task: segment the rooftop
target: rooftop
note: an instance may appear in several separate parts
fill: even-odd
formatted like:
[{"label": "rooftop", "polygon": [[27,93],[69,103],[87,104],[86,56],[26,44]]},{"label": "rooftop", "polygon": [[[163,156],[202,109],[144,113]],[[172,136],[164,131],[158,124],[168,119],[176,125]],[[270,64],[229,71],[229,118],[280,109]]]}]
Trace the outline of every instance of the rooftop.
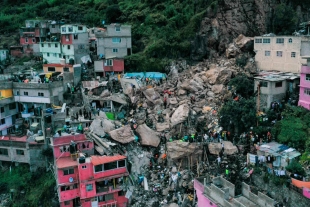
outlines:
[{"label": "rooftop", "polygon": [[99,165],[101,164],[113,162],[118,160],[122,160],[126,158],[126,156],[120,155],[117,155],[113,156],[91,156],[91,161],[93,165]]},{"label": "rooftop", "polygon": [[289,80],[287,79],[292,80],[300,78],[300,74],[297,74],[288,72],[270,71],[260,71],[258,75],[253,78],[260,80],[273,81],[278,81]]},{"label": "rooftop", "polygon": [[0,139],[0,141],[8,141],[19,142],[23,142],[23,143],[27,142],[33,144],[37,144],[33,138],[27,138],[26,134],[25,136],[17,137],[19,136],[11,136],[5,135],[7,136],[2,136]]},{"label": "rooftop", "polygon": [[74,160],[70,157],[60,157],[60,158],[56,160],[56,165],[58,169],[66,168],[71,167],[79,165],[78,164],[77,160]]},{"label": "rooftop", "polygon": [[281,144],[280,144],[276,142],[272,142],[259,146],[259,148],[258,150],[274,156],[280,156],[285,157],[291,159],[297,157],[301,155],[301,153],[297,151],[297,150],[293,148],[289,148],[288,146]]}]

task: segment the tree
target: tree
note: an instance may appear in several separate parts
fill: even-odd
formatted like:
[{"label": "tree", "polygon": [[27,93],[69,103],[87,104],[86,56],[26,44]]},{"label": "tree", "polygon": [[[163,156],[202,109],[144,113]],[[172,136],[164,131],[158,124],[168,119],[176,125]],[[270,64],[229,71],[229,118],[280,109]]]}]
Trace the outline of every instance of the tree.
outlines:
[{"label": "tree", "polygon": [[234,88],[236,91],[236,93],[241,95],[242,97],[247,98],[251,97],[253,95],[254,91],[254,80],[249,78],[244,75],[239,75],[230,80],[231,81],[227,84],[230,86],[234,87]]},{"label": "tree", "polygon": [[299,175],[305,176],[305,171],[300,163],[294,160],[292,160],[286,168],[286,170],[288,170],[290,172],[295,174],[295,173]]},{"label": "tree", "polygon": [[247,131],[252,127],[256,125],[257,118],[256,117],[256,111],[255,102],[254,98],[246,99],[242,98],[238,101],[232,100],[227,101],[224,105],[220,110],[219,112],[220,118],[220,125],[225,129],[233,129],[235,133],[235,134],[239,135],[239,133],[243,131]]},{"label": "tree", "polygon": [[278,5],[277,5],[274,11],[273,22],[272,21],[273,27],[273,32],[278,35],[283,35],[292,34],[296,28],[298,20],[297,14],[296,13],[293,8],[289,5],[284,4],[286,3],[282,3]]}]

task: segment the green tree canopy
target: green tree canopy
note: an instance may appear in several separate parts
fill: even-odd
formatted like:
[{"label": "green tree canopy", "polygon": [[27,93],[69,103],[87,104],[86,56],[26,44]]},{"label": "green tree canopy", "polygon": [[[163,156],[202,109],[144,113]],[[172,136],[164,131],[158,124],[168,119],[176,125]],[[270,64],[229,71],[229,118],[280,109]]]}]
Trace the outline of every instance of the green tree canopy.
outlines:
[{"label": "green tree canopy", "polygon": [[254,91],[254,80],[247,77],[248,76],[243,75],[239,75],[230,80],[229,84],[227,85],[232,86],[233,86],[236,91],[236,93],[241,95],[242,97],[247,98],[251,97],[253,95]]},{"label": "green tree canopy", "polygon": [[291,6],[284,3],[280,3],[282,4],[277,5],[274,11],[273,22],[273,32],[278,35],[291,35],[297,27],[298,20],[297,15],[295,11]]}]

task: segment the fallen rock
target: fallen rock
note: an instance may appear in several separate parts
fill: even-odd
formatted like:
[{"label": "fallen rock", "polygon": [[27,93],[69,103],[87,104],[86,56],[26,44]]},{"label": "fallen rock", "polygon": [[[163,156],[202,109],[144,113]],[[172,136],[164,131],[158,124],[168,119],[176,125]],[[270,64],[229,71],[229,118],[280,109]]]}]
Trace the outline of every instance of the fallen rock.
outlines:
[{"label": "fallen rock", "polygon": [[219,70],[218,68],[215,68],[208,70],[205,74],[204,78],[202,77],[205,81],[206,82],[210,83],[211,84],[215,84],[217,80],[219,74]]},{"label": "fallen rock", "polygon": [[145,90],[144,89],[143,93],[149,101],[156,105],[160,104],[159,105],[163,103],[163,102],[160,97],[159,93],[154,90],[154,88],[149,88]]},{"label": "fallen rock", "polygon": [[177,94],[179,95],[177,96],[186,95],[187,94],[186,90],[180,89],[179,89]]},{"label": "fallen rock", "polygon": [[99,136],[103,136],[107,133],[114,130],[115,129],[115,125],[114,124],[111,120],[105,119],[100,119],[96,118],[98,119],[94,119],[92,123],[89,128],[92,132]]},{"label": "fallen rock", "polygon": [[252,52],[253,50],[254,42],[254,38],[252,37],[247,37],[242,34],[240,34],[235,40],[234,38],[234,42],[237,48],[238,47],[241,51],[246,52]]},{"label": "fallen rock", "polygon": [[231,43],[226,50],[226,57],[228,58],[232,58],[236,57],[239,53],[239,49],[233,44],[235,43]]},{"label": "fallen rock", "polygon": [[[237,147],[233,145],[230,141],[222,141],[222,142],[224,145],[224,154],[232,155],[233,154],[238,152],[238,151]],[[218,155],[222,149],[222,147],[221,143],[210,143],[208,146],[209,151],[211,154]]]},{"label": "fallen rock", "polygon": [[161,132],[169,129],[170,128],[169,123],[165,122],[163,123],[156,123],[156,130],[159,132]]},{"label": "fallen rock", "polygon": [[208,91],[207,94],[208,97],[214,97],[215,96],[214,92],[210,91]]},{"label": "fallen rock", "polygon": [[106,97],[110,96],[110,93],[108,89],[106,89],[103,91],[102,92],[100,95],[100,97]]},{"label": "fallen rock", "polygon": [[221,93],[224,87],[224,85],[222,84],[216,84],[218,85],[213,85],[212,88],[212,93],[213,91],[216,95],[217,94]]},{"label": "fallen rock", "polygon": [[199,156],[201,153],[202,155],[202,150],[201,146],[203,146],[196,143],[182,142],[178,140],[171,142],[167,142],[167,157],[170,159],[175,160],[188,156]]},{"label": "fallen rock", "polygon": [[160,143],[160,139],[157,135],[156,132],[151,129],[145,124],[141,125],[139,125],[136,130],[140,137],[140,141],[141,145],[148,146],[158,147],[159,143]]},{"label": "fallen rock", "polygon": [[109,132],[109,134],[113,140],[117,141],[124,144],[124,143],[128,143],[134,141],[135,139],[133,131],[131,129],[130,125],[126,125],[120,128]]},{"label": "fallen rock", "polygon": [[176,98],[174,97],[171,98],[170,97],[168,103],[172,105],[176,105],[178,102]]},{"label": "fallen rock", "polygon": [[183,104],[179,106],[174,112],[171,118],[171,126],[174,126],[180,123],[181,123],[187,119],[189,112],[189,108],[188,104]]}]

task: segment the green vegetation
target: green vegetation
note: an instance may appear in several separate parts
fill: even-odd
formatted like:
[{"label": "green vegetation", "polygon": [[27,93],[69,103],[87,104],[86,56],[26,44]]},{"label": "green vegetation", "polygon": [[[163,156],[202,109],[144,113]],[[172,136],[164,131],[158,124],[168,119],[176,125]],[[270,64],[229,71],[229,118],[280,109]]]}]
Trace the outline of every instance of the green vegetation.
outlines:
[{"label": "green vegetation", "polygon": [[305,176],[306,175],[305,171],[302,166],[301,164],[294,160],[293,161],[289,163],[289,164],[286,168],[286,170],[290,172],[295,174],[295,173],[299,175]]},{"label": "green vegetation", "polygon": [[273,28],[272,29],[275,34],[280,35],[291,35],[294,30],[297,29],[296,24],[297,26],[298,19],[297,15],[292,6],[288,5],[284,3],[280,3],[282,4],[277,5],[275,9],[272,24]]},{"label": "green vegetation", "polygon": [[253,96],[254,90],[254,83],[253,79],[251,79],[247,77],[244,75],[239,75],[230,80],[230,81],[228,84],[228,86],[232,86],[236,93],[241,95],[241,96],[245,98],[249,98],[249,97]]},{"label": "green vegetation", "polygon": [[34,173],[29,172],[29,166],[25,165],[21,165],[17,167],[12,166],[10,171],[9,169],[2,173],[2,177],[0,180],[0,193],[7,193],[14,189],[14,193],[12,194],[11,207],[41,206],[47,207],[51,206],[51,199],[55,196],[54,188],[56,184],[52,172],[47,172],[43,169],[39,169]]}]

